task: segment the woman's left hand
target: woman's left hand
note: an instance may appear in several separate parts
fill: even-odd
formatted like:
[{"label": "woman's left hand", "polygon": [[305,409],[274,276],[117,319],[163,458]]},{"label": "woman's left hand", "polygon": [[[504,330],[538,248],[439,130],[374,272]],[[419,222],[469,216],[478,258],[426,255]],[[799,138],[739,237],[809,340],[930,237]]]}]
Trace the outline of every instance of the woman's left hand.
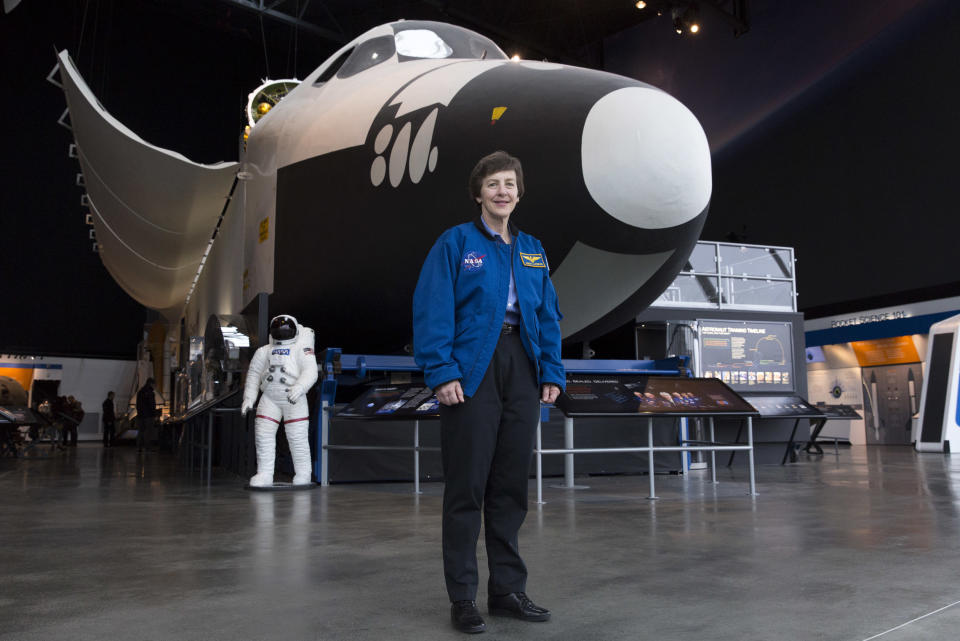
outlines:
[{"label": "woman's left hand", "polygon": [[555,402],[560,393],[560,387],[551,383],[542,384],[541,393],[541,401],[546,404],[551,404]]}]

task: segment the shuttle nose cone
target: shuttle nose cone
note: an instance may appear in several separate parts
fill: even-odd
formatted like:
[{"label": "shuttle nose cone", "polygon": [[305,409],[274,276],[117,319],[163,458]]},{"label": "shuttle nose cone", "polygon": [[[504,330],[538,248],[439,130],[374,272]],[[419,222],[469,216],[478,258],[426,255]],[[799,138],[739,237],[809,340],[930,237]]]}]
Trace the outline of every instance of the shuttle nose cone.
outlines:
[{"label": "shuttle nose cone", "polygon": [[710,152],[705,133],[694,115],[681,103],[667,94],[654,88],[633,86],[619,89],[605,95],[594,104],[587,115],[582,135],[581,158],[584,182],[593,200],[612,217],[631,226],[647,229],[665,229],[688,222],[703,212],[710,199],[712,186]]}]

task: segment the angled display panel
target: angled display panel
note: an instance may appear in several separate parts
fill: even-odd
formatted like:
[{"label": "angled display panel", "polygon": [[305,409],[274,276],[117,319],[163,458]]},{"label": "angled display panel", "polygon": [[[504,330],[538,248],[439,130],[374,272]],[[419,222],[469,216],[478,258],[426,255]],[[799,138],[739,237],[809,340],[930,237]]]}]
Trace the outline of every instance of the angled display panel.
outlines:
[{"label": "angled display panel", "polygon": [[762,418],[823,418],[825,413],[801,397],[797,396],[762,396],[744,395],[744,399],[759,411]]},{"label": "angled display panel", "polygon": [[756,415],[756,410],[728,386],[716,379],[657,376],[629,376],[625,377],[568,375],[566,392],[559,397],[557,405],[567,416],[618,415],[688,415],[711,414]]},{"label": "angled display panel", "polygon": [[410,420],[414,419],[439,417],[439,404],[432,390],[421,383],[399,384],[376,386],[371,387],[346,407],[337,413],[337,418],[394,419]]}]

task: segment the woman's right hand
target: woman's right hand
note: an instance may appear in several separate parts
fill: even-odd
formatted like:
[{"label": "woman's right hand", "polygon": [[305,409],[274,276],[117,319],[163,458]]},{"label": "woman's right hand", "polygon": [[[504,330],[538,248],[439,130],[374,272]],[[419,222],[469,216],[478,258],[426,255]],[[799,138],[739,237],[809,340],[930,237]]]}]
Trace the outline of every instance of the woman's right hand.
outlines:
[{"label": "woman's right hand", "polygon": [[450,406],[465,402],[464,396],[460,380],[452,380],[440,385],[434,390],[438,400],[442,404],[446,406]]}]

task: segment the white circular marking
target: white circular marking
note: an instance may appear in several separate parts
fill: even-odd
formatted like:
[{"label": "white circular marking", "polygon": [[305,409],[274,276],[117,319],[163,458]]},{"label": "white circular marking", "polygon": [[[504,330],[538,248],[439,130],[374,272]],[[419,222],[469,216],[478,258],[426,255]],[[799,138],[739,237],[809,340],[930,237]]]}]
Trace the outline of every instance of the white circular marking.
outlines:
[{"label": "white circular marking", "polygon": [[431,148],[433,133],[439,109],[435,108],[426,118],[417,133],[411,146],[409,162],[409,173],[412,181],[415,185],[421,180],[426,170],[428,162],[428,158]]},{"label": "white circular marking", "polygon": [[394,142],[389,161],[389,170],[390,182],[393,187],[397,187],[401,183],[406,167],[412,124],[408,121],[401,129]]},{"label": "white circular marking", "polygon": [[393,131],[393,125],[387,124],[380,131],[375,138],[374,147],[375,154],[382,154],[389,144]]},{"label": "white circular marking", "polygon": [[603,96],[591,109],[584,124],[581,147],[583,178],[593,200],[611,216],[632,226],[648,229],[670,228],[685,223],[699,215],[708,204],[712,190],[711,157],[705,133],[694,115],[679,101],[656,88],[626,87]]},{"label": "white circular marking", "polygon": [[372,163],[370,175],[372,184],[375,186],[379,186],[383,181],[386,175],[386,171],[387,167],[385,158],[382,156],[377,156]]},{"label": "white circular marking", "polygon": [[428,168],[431,173],[434,171],[437,164],[438,154],[438,148],[434,146],[432,150],[431,150],[428,162]]}]

